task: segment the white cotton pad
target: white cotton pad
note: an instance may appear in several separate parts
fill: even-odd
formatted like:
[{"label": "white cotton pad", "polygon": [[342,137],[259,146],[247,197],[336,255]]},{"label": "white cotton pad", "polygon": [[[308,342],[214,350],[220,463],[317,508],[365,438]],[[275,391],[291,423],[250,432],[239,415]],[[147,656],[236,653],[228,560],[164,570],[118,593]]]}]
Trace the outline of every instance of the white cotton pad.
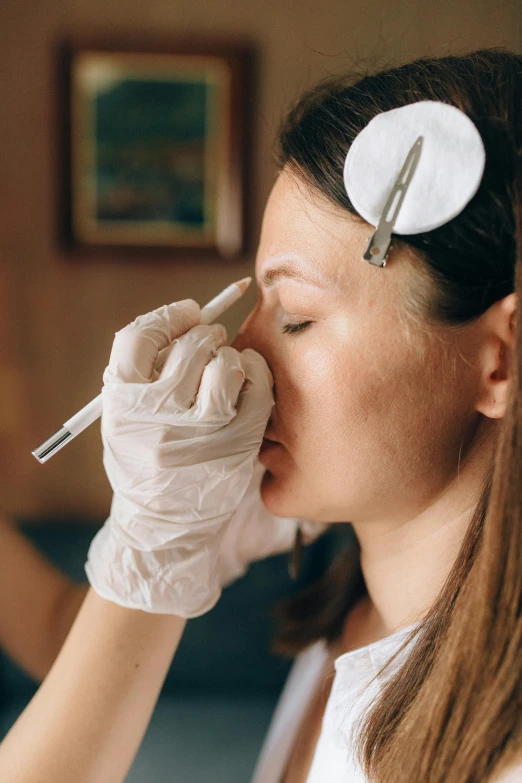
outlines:
[{"label": "white cotton pad", "polygon": [[401,170],[410,149],[419,136],[424,137],[420,159],[406,194],[393,230],[397,234],[415,234],[429,231],[448,222],[462,211],[478,190],[485,168],[485,150],[479,131],[467,115],[455,107],[441,102],[421,101],[376,115],[354,140],[347,155],[344,168],[344,181],[347,193],[356,211],[371,225],[377,226],[389,195]]}]

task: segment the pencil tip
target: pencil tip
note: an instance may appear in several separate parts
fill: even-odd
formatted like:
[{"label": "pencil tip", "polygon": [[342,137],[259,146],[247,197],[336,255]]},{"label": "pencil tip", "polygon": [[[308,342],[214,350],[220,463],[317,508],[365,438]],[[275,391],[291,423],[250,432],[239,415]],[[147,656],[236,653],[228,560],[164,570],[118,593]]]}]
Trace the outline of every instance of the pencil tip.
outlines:
[{"label": "pencil tip", "polygon": [[247,277],[235,283],[239,288],[242,294],[244,294],[250,284],[252,280],[252,277]]}]

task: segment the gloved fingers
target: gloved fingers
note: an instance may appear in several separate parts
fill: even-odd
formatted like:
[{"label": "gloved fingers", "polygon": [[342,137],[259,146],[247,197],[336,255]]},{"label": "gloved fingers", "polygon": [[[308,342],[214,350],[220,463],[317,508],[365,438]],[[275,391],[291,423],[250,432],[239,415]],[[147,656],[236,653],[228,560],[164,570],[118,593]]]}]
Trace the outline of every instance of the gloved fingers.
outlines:
[{"label": "gloved fingers", "polygon": [[164,306],[137,318],[123,329],[116,333],[112,348],[109,364],[104,373],[104,382],[141,383],[150,383],[153,379],[153,374],[159,351],[165,348],[182,335],[200,322],[200,307],[194,300],[187,299]]},{"label": "gloved fingers", "polygon": [[205,367],[203,373],[193,412],[196,418],[209,422],[226,424],[236,416],[236,407],[239,395],[246,376],[242,365],[241,354],[236,350],[228,346],[223,346],[217,350],[216,354]]},{"label": "gloved fingers", "polygon": [[264,358],[258,353],[252,349],[246,349],[241,352],[241,360],[245,373],[245,381],[243,389],[240,393],[237,408],[238,414],[243,418],[251,418],[259,420],[268,419],[274,403],[273,392],[273,376]]},{"label": "gloved fingers", "polygon": [[169,385],[172,389],[171,393],[178,408],[183,409],[189,409],[195,402],[205,368],[222,346],[226,343],[227,335],[226,328],[219,324],[209,325],[199,325],[194,327],[175,341],[171,351],[161,371],[160,380],[169,379]]}]

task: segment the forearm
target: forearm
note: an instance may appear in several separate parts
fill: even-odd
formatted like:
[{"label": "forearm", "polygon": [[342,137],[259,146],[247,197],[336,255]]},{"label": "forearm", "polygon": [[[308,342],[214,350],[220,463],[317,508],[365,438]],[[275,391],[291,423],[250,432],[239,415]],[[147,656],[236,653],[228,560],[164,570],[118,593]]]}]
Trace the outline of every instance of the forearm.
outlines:
[{"label": "forearm", "polygon": [[0,779],[16,783],[71,783],[118,783],[124,780],[147,726],[168,668],[181,638],[186,621],[175,616],[157,615],[122,608],[103,599],[90,590],[70,633],[51,671],[28,707],[11,730],[0,747]]},{"label": "forearm", "polygon": [[42,655],[35,673],[39,680],[44,680],[62,647],[86,596],[89,588],[88,583],[80,584],[71,581],[66,583],[56,597],[49,618],[46,648],[42,651]]},{"label": "forearm", "polygon": [[22,535],[14,524],[0,518],[0,648],[27,672],[37,680],[43,679],[49,670],[67,635],[87,591],[87,586],[75,584],[40,554],[30,542]]}]

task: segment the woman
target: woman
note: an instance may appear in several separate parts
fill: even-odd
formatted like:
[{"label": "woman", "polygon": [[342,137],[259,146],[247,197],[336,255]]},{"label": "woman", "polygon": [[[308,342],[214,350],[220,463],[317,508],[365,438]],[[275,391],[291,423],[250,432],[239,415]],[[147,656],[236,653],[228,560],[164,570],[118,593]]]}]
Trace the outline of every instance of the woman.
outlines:
[{"label": "woman", "polygon": [[[119,334],[104,379],[104,462],[115,493],[110,518],[90,549],[88,573],[92,588],[54,668],[0,752],[0,772],[11,781],[121,781],[139,742],[186,619],[208,610],[218,598],[221,587],[257,556],[283,548],[292,526],[285,518],[305,518],[318,524],[350,520],[359,541],[316,586],[284,607],[279,649],[299,653],[258,765],[256,783],[351,781],[458,783],[522,780],[521,674],[522,534],[520,506],[521,420],[519,408],[522,354],[519,330],[522,265],[514,237],[521,234],[522,57],[491,50],[463,57],[421,61],[360,80],[335,79],[304,97],[283,125],[279,148],[280,172],[266,209],[256,267],[261,297],[232,348],[224,347],[224,334],[214,327],[200,327],[192,304],[157,311]],[[452,103],[473,119],[486,149],[486,169],[478,192],[461,213],[438,229],[395,239],[385,271],[360,260],[371,229],[357,214],[343,186],[343,165],[349,145],[377,114],[424,100]],[[177,345],[165,376],[154,375],[154,356],[173,338]],[[258,507],[256,457],[263,434],[261,495],[265,511]],[[258,521],[251,510],[269,520],[263,550],[257,549]]]},{"label": "woman", "polygon": [[[334,79],[305,96],[288,116],[278,141],[280,174],[267,207],[257,264],[259,277],[267,279],[259,303],[237,343],[260,350],[275,376],[276,406],[266,435],[281,444],[262,449],[260,459],[268,469],[262,488],[263,501],[271,511],[326,521],[351,520],[361,549],[355,569],[350,551],[321,584],[285,608],[278,648],[296,654],[320,638],[330,641],[330,663],[342,653],[385,638],[400,628],[395,644],[389,639],[357,656],[338,658],[334,692],[318,748],[316,744],[328,689],[320,689],[309,706],[283,781],[363,780],[356,760],[357,750],[368,778],[377,781],[484,781],[503,760],[521,755],[521,500],[520,341],[515,331],[521,283],[522,58],[495,50],[466,56],[422,61],[358,81]],[[376,114],[421,100],[443,100],[467,112],[479,129],[486,148],[486,170],[477,196],[457,218],[432,232],[396,238],[385,274],[360,260],[370,232],[350,204],[340,174],[349,145]],[[379,671],[378,661],[409,641],[409,648],[380,695],[370,686],[372,704],[364,719],[349,703],[359,698],[353,677],[364,683]],[[290,259],[290,275],[321,276],[319,287],[274,272],[272,257]],[[306,679],[323,658],[317,648],[299,674]],[[347,745],[351,723],[359,723],[357,748]],[[257,781],[268,781],[270,764],[261,759]],[[518,221],[519,262],[515,265],[515,207]],[[279,319],[288,335],[276,336],[272,325]],[[277,745],[278,726],[270,739]],[[522,781],[522,766],[513,777]]]}]

